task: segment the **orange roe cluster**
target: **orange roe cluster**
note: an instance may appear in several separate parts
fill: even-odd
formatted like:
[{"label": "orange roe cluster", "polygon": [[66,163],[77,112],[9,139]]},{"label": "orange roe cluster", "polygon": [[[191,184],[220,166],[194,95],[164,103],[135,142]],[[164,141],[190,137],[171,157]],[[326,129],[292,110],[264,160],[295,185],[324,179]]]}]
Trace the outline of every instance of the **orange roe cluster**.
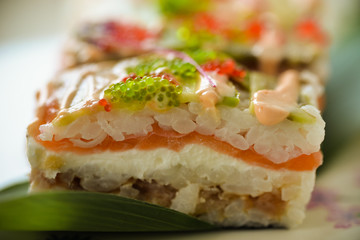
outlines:
[{"label": "orange roe cluster", "polygon": [[195,14],[194,25],[195,31],[199,31],[204,30],[208,31],[214,34],[220,33],[223,31],[223,27],[219,21],[214,17],[209,14],[205,13],[200,13],[196,15]]},{"label": "orange roe cluster", "polygon": [[100,106],[103,106],[105,111],[108,112],[112,111],[111,110],[111,106],[110,103],[108,103],[106,99],[100,99],[102,100],[98,100],[100,101],[98,102]]},{"label": "orange roe cluster", "polygon": [[246,71],[237,67],[235,62],[231,59],[224,60],[226,61],[213,60],[206,63],[201,66],[204,70],[205,71],[209,71],[207,72],[213,71],[217,72],[219,74],[227,75],[231,77],[240,78],[244,78],[246,75]]},{"label": "orange roe cluster", "polygon": [[261,36],[264,31],[264,23],[263,23],[258,20],[255,20],[248,23],[245,29],[245,35],[249,38],[253,40],[257,40],[260,39]]},{"label": "orange roe cluster", "polygon": [[103,50],[108,52],[118,48],[120,46],[126,46],[137,47],[142,48],[144,42],[150,39],[155,39],[157,36],[157,34],[149,31],[146,29],[135,25],[131,25],[119,22],[109,21],[104,23],[88,24],[79,32],[79,36],[85,40],[95,45]]},{"label": "orange roe cluster", "polygon": [[306,19],[302,21],[296,26],[296,32],[298,37],[302,39],[307,40],[314,41],[320,44],[326,44],[328,40],[326,35],[315,21],[311,19]]}]

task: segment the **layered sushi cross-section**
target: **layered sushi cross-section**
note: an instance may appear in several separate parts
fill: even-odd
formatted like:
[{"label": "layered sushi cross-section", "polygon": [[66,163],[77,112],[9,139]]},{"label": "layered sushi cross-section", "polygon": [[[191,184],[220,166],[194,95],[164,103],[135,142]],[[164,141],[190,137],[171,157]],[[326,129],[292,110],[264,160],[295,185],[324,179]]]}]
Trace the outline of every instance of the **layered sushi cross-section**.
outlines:
[{"label": "layered sushi cross-section", "polygon": [[59,72],[37,95],[37,118],[28,128],[27,154],[32,167],[31,178],[31,192],[52,189],[103,192],[153,203],[185,213],[214,224],[224,226],[279,226],[292,227],[301,223],[305,216],[305,208],[314,186],[316,168],[322,164],[320,145],[324,137],[324,124],[318,107],[323,95],[323,82],[311,71],[302,69],[282,71],[279,75],[268,75],[256,70],[250,70],[225,53],[197,48],[182,52],[171,50],[156,50],[139,56],[116,61],[87,64]]}]

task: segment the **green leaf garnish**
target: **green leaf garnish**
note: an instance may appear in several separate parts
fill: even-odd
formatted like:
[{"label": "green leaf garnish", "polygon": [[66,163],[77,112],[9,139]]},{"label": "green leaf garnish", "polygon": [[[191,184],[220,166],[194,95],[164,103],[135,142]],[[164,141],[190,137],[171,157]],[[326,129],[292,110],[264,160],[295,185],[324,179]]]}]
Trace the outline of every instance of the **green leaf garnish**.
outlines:
[{"label": "green leaf garnish", "polygon": [[0,230],[11,231],[15,230],[28,231],[116,231],[126,232],[183,231],[208,230],[215,229],[216,227],[192,217],[173,210],[139,201],[121,197],[110,194],[83,192],[57,191],[52,191],[39,193],[27,194],[28,183],[24,183],[6,189],[0,192]]}]

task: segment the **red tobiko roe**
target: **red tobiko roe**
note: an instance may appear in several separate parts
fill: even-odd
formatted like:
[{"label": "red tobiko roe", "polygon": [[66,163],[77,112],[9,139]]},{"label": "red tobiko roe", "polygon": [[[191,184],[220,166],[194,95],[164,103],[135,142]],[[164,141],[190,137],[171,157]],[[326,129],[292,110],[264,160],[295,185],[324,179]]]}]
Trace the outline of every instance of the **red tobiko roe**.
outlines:
[{"label": "red tobiko roe", "polygon": [[258,20],[254,20],[254,21],[248,23],[245,29],[245,33],[247,37],[254,40],[258,40],[260,37],[262,33],[264,28],[263,23]]},{"label": "red tobiko roe", "polygon": [[100,100],[99,101],[99,105],[102,106],[106,106],[108,103],[106,99],[102,99]]},{"label": "red tobiko roe", "polygon": [[215,71],[217,68],[218,64],[216,63],[214,62],[216,61],[211,61],[209,62],[208,62],[202,65],[201,66],[204,71]]},{"label": "red tobiko roe", "polygon": [[108,112],[112,111],[111,110],[111,106],[107,101],[106,99],[100,99],[102,100],[98,100],[100,101],[98,102],[100,106],[103,106],[105,111]]},{"label": "red tobiko roe", "polygon": [[218,72],[220,74],[224,74],[231,75],[232,71],[233,72],[235,68],[235,62],[233,60],[229,59],[227,60],[226,60],[222,63]]},{"label": "red tobiko roe", "polygon": [[169,82],[176,85],[180,85],[180,83],[171,75],[167,73],[158,73],[156,74],[154,73],[149,75],[152,77],[160,77],[160,78],[168,80]]},{"label": "red tobiko roe", "polygon": [[138,26],[121,23],[113,21],[109,21],[102,24],[103,29],[102,36],[99,38],[94,40],[97,45],[105,51],[110,51],[120,45],[118,43],[127,44],[133,46],[139,47],[142,43],[144,41],[150,38],[154,38],[156,35],[146,29],[142,28]]},{"label": "red tobiko roe", "polygon": [[204,70],[205,71],[215,71],[219,74],[230,75],[228,76],[244,78],[246,74],[246,71],[242,69],[237,68],[236,64],[235,64],[234,60],[230,59],[224,60],[226,61],[221,62],[218,60],[214,60],[206,63],[202,65],[202,67]]},{"label": "red tobiko roe", "polygon": [[325,44],[327,41],[326,35],[315,21],[311,19],[307,19],[302,21],[296,26],[296,32],[299,38],[304,39],[308,39],[313,40],[321,44]]},{"label": "red tobiko roe", "polygon": [[244,78],[246,75],[246,71],[242,69],[235,69],[232,73],[231,75],[234,77]]},{"label": "red tobiko roe", "polygon": [[137,26],[110,21],[104,24],[104,28],[105,32],[114,37],[118,40],[123,40],[142,41],[153,35],[145,29],[142,28]]},{"label": "red tobiko roe", "polygon": [[125,82],[130,79],[134,79],[138,76],[134,73],[132,73],[122,79],[122,80],[120,81]]},{"label": "red tobiko roe", "polygon": [[195,16],[194,24],[195,28],[203,30],[201,29],[203,29],[207,30],[211,32],[217,32],[219,31],[221,27],[220,24],[216,18],[207,13],[200,13]]},{"label": "red tobiko roe", "polygon": [[107,112],[110,112],[111,110],[111,106],[112,105],[108,104],[104,106],[104,110]]}]

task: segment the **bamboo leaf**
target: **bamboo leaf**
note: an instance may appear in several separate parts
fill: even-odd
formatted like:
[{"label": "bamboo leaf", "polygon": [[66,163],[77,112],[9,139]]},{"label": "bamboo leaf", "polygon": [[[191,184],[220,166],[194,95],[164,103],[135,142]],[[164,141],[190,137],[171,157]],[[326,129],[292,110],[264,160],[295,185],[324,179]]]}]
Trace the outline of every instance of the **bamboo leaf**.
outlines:
[{"label": "bamboo leaf", "polygon": [[27,183],[16,185],[0,191],[0,230],[44,231],[119,231],[123,232],[182,231],[207,230],[214,229],[216,227],[197,219],[173,210],[139,201],[125,198],[109,194],[84,192],[56,191],[52,191],[40,193],[27,194]]}]

